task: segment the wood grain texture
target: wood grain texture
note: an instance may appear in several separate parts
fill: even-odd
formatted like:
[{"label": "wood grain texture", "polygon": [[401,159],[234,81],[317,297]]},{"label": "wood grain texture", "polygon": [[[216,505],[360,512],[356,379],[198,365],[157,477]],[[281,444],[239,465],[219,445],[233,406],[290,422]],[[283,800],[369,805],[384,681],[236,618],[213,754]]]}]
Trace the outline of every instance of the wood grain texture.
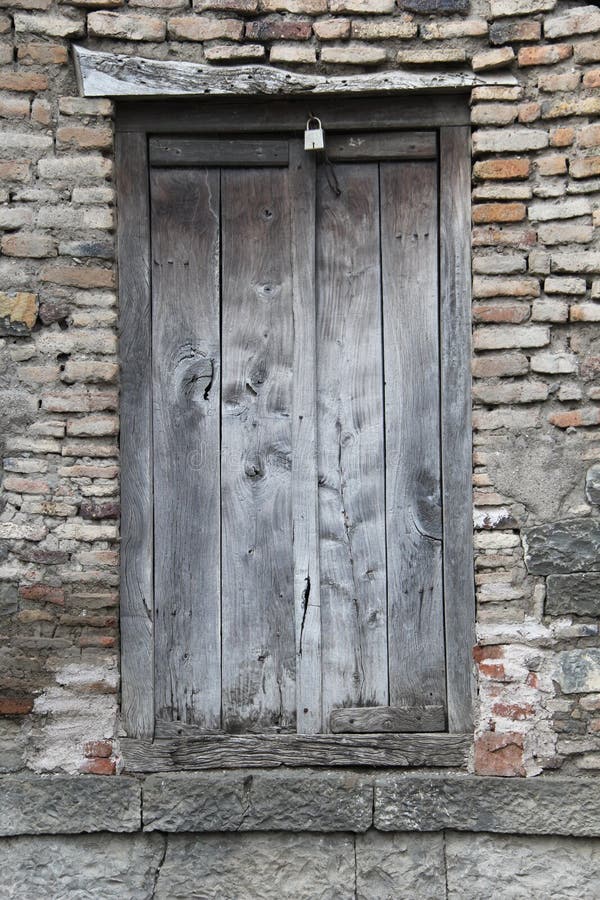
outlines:
[{"label": "wood grain texture", "polygon": [[284,140],[271,140],[215,139],[179,137],[155,137],[149,139],[149,156],[150,166],[202,166],[206,165],[231,166],[269,166],[278,165],[287,166],[289,157],[288,142]]},{"label": "wood grain texture", "polygon": [[322,689],[320,571],[318,527],[318,482],[317,455],[315,263],[315,192],[316,156],[305,152],[299,140],[291,142],[290,156],[289,187],[291,202],[291,246],[294,350],[292,439],[293,445],[292,468],[293,556],[296,650],[296,731],[301,734],[319,733],[322,728]]},{"label": "wood grain texture", "polygon": [[219,327],[219,171],[211,169],[167,169],[151,171],[153,283],[153,316],[155,583],[155,704],[157,718],[197,724],[208,730],[219,729],[221,709],[220,661],[220,350]]},{"label": "wood grain texture", "polygon": [[267,66],[215,66],[186,62],[154,60],[89,50],[74,45],[74,55],[82,94],[87,97],[106,96],[227,95],[243,95],[311,93],[318,94],[446,89],[463,89],[482,84],[517,84],[514,76],[504,73],[480,76],[471,71],[435,72],[400,70],[356,75],[352,77],[299,74]]},{"label": "wood grain texture", "polygon": [[388,577],[388,627],[390,706],[446,705],[441,530],[438,274],[437,181],[435,163],[418,163],[382,163],[381,168],[381,217],[384,321],[386,468],[386,509]]},{"label": "wood grain texture", "polygon": [[408,128],[418,130],[445,125],[452,126],[471,122],[467,95],[445,96],[430,94],[426,98],[408,93],[398,97],[325,96],[319,97],[317,107],[313,96],[284,99],[270,98],[237,99],[233,97],[223,99],[183,100],[171,99],[150,104],[138,101],[122,101],[117,104],[116,117],[116,130],[148,131],[155,135],[173,135],[181,132],[202,134],[263,133],[303,132],[308,118],[314,113],[320,117],[326,131],[382,131]]},{"label": "wood grain texture", "polygon": [[442,364],[442,454],[444,525],[444,566],[447,675],[448,679],[448,714],[450,731],[467,731],[473,727],[472,711],[475,686],[471,651],[475,641],[474,627],[475,617],[471,470],[472,466],[471,393],[470,361],[471,357],[470,186],[470,132],[468,128],[442,128],[440,134],[441,164],[440,180]]},{"label": "wood grain texture", "polygon": [[437,141],[435,132],[393,132],[374,133],[360,132],[349,135],[341,135],[335,134],[327,135],[326,142],[327,155],[331,161],[376,161],[388,159],[407,159],[411,158],[428,159],[435,158],[437,153]]},{"label": "wood grain texture", "polygon": [[299,766],[405,767],[434,766],[444,767],[465,766],[472,741],[472,734],[430,735],[425,734],[403,735],[378,734],[374,735],[330,736],[286,735],[202,736],[195,738],[175,738],[152,741],[121,740],[121,748],[126,772],[157,772],[173,770],[189,770]]},{"label": "wood grain texture", "polygon": [[446,718],[444,706],[422,706],[418,707],[376,707],[350,708],[335,710],[331,713],[330,720],[331,731],[335,733],[374,733],[387,732],[396,733],[427,732],[425,733],[444,731]]},{"label": "wood grain texture", "polygon": [[319,506],[323,640],[323,720],[328,723],[331,710],[343,706],[384,705],[388,703],[385,530],[382,342],[380,291],[379,206],[378,169],[377,164],[341,164],[334,167],[341,194],[337,196],[328,183],[326,169],[320,167],[317,186],[317,286]]},{"label": "wood grain texture", "polygon": [[296,716],[295,672],[296,664],[291,491],[291,440],[293,341],[290,204],[286,169],[230,169],[222,171],[222,343],[223,365],[222,422],[222,555],[223,727],[227,732],[294,728]]},{"label": "wood grain texture", "polygon": [[119,259],[123,262],[119,278],[121,378],[121,580],[120,595],[122,723],[128,733],[141,738],[152,737],[154,728],[153,673],[153,573],[151,339],[150,248],[147,166],[147,142],[144,134],[122,134],[116,140],[116,162],[117,184],[120,206],[118,240]]}]

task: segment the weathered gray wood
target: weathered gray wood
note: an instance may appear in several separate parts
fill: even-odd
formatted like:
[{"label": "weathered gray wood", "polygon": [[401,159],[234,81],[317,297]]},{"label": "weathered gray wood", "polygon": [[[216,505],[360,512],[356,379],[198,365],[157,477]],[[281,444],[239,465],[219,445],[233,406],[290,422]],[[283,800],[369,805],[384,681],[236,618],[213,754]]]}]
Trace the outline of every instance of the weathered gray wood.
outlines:
[{"label": "weathered gray wood", "polygon": [[222,345],[223,367],[222,419],[222,556],[223,726],[226,732],[293,728],[296,716],[295,675],[296,660],[291,493],[291,443],[293,332],[290,207],[287,169],[228,169],[222,171]]},{"label": "weathered gray wood", "polygon": [[116,164],[117,186],[121,207],[119,218],[118,245],[119,259],[125,261],[120,274],[121,424],[121,587],[120,591],[122,723],[128,734],[142,738],[152,737],[154,728],[153,671],[153,541],[151,351],[150,239],[146,140],[144,135],[122,134],[116,140]]},{"label": "weathered gray wood", "polygon": [[305,152],[300,141],[296,139],[291,146],[289,177],[289,191],[291,202],[291,245],[294,353],[293,379],[292,458],[292,489],[294,592],[296,635],[296,727],[299,734],[319,733],[322,728],[322,708],[320,569],[318,531],[318,497],[316,391],[315,234],[315,192],[316,156]]},{"label": "weathered gray wood", "polygon": [[388,629],[390,706],[445,705],[446,700],[441,532],[439,352],[437,182],[435,163],[418,163],[382,163],[381,168],[381,220],[383,287],[386,456],[386,509],[388,577]]},{"label": "weathered gray wood", "polygon": [[442,359],[441,385],[442,401],[442,454],[444,525],[444,565],[446,656],[448,687],[448,714],[450,731],[466,731],[472,728],[472,710],[474,683],[471,649],[475,641],[474,631],[475,613],[473,564],[473,538],[471,472],[472,468],[471,395],[470,360],[471,356],[470,261],[470,130],[466,128],[443,129],[440,134],[441,165],[440,176],[440,195]]},{"label": "weathered gray wood", "polygon": [[121,96],[212,95],[241,94],[250,95],[265,94],[324,93],[379,92],[422,90],[460,90],[482,84],[516,84],[514,76],[507,74],[478,75],[469,70],[452,72],[399,70],[356,75],[351,78],[344,76],[305,75],[266,66],[246,66],[220,67],[172,60],[161,61],[94,51],[75,45],[74,54],[80,91],[83,96]]},{"label": "weathered gray wood", "polygon": [[437,153],[437,140],[435,131],[425,132],[382,132],[376,133],[360,132],[348,135],[328,134],[326,142],[327,155],[331,161],[376,161],[388,159],[408,159],[412,158],[427,159],[435,158]]},{"label": "weathered gray wood", "polygon": [[122,740],[120,744],[126,772],[157,772],[173,770],[193,770],[246,767],[312,766],[395,767],[434,766],[449,767],[466,765],[469,750],[472,744],[472,735],[398,735],[376,734],[378,735],[326,736],[281,735],[201,736],[195,739],[174,738],[151,741]]},{"label": "weathered gray wood", "polygon": [[399,733],[422,732],[426,733],[444,731],[446,723],[445,706],[425,706],[417,707],[378,707],[348,708],[335,710],[331,713],[330,722],[331,731],[335,733],[364,733],[395,732]]},{"label": "weathered gray wood", "polygon": [[378,164],[345,164],[334,167],[341,194],[337,196],[328,184],[326,168],[320,167],[317,186],[317,287],[319,498],[323,672],[323,719],[326,724],[333,709],[343,706],[381,705],[388,704],[385,529],[382,339],[379,228]]},{"label": "weathered gray wood", "polygon": [[155,135],[185,133],[211,134],[290,132],[303,132],[311,114],[319,114],[327,135],[334,131],[382,131],[408,128],[418,130],[445,125],[454,126],[471,122],[467,95],[412,95],[408,93],[401,96],[369,97],[320,96],[317,104],[314,97],[278,99],[274,98],[240,99],[230,98],[195,100],[158,100],[150,104],[140,101],[119,101],[116,112],[116,130],[147,131]]},{"label": "weathered gray wood", "polygon": [[289,157],[287,141],[275,140],[212,139],[176,137],[157,137],[149,139],[149,156],[150,166],[209,166],[271,166],[276,165],[287,166]]},{"label": "weathered gray wood", "polygon": [[152,245],[154,432],[155,604],[155,705],[157,718],[198,724],[209,731],[219,729],[221,708],[220,661],[220,436],[219,239],[219,171],[166,169],[151,171]]}]

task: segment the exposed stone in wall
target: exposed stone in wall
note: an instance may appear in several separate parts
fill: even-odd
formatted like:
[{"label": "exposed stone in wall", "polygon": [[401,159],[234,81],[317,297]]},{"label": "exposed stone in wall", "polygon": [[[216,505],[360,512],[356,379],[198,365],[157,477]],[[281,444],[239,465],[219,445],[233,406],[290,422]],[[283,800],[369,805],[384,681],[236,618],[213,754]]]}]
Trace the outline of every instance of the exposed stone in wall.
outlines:
[{"label": "exposed stone in wall", "polygon": [[113,772],[117,768],[118,628],[118,376],[112,102],[79,98],[69,54],[70,41],[130,55],[221,63],[252,61],[344,74],[399,66],[470,67],[479,72],[513,72],[517,85],[475,88],[472,98],[473,140],[474,506],[478,619],[478,744],[474,759],[479,771],[513,775],[600,769],[600,692],[589,679],[578,693],[567,690],[564,662],[597,648],[600,616],[594,592],[597,547],[600,398],[600,130],[600,18],[597,7],[552,0],[346,0],[100,0],[92,5],[44,0],[4,0],[0,19],[0,390],[3,487],[0,502],[0,765],[8,770]]}]

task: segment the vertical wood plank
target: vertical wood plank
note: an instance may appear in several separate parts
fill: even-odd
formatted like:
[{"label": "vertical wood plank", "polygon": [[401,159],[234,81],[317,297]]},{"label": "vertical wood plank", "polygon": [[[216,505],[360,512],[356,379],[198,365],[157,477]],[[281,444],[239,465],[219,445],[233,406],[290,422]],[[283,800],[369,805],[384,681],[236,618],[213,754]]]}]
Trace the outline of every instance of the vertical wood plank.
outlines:
[{"label": "vertical wood plank", "polygon": [[122,369],[121,382],[121,577],[120,600],[122,700],[121,705],[122,723],[128,734],[140,738],[151,738],[154,730],[153,673],[153,585],[152,568],[153,544],[152,487],[151,316],[149,214],[146,134],[122,132],[116,136],[116,167],[119,204],[118,255],[120,263],[120,349]]},{"label": "vertical wood plank", "polygon": [[440,221],[441,244],[442,450],[444,529],[444,572],[449,731],[455,732],[471,730],[474,683],[471,650],[475,641],[474,632],[475,611],[473,566],[471,390],[470,361],[471,356],[470,253],[470,129],[466,127],[445,127],[440,129]]},{"label": "vertical wood plank", "polygon": [[197,725],[208,731],[220,728],[220,416],[219,261],[219,169],[191,169],[156,169],[151,172],[153,279],[154,475],[155,479],[155,703],[157,719]]},{"label": "vertical wood plank", "polygon": [[377,164],[344,164],[334,167],[341,192],[337,197],[328,183],[324,167],[320,168],[317,187],[318,403],[319,487],[324,724],[328,730],[331,710],[344,706],[387,705],[388,699],[386,597],[383,401],[378,172]]},{"label": "vertical wood plank", "polygon": [[446,704],[441,532],[439,345],[438,294],[437,173],[435,163],[381,163],[381,216],[384,324],[387,538],[390,705]]},{"label": "vertical wood plank", "polygon": [[297,732],[301,734],[318,734],[322,727],[322,708],[320,577],[318,527],[318,496],[316,390],[315,202],[315,155],[305,152],[299,141],[291,141],[289,175],[291,210],[292,279],[294,358],[293,372],[292,467],[292,484],[294,595],[296,624],[296,680]]},{"label": "vertical wood plank", "polygon": [[296,709],[295,671],[296,663],[291,488],[291,441],[293,342],[290,211],[287,169],[231,169],[222,171],[222,346],[223,368],[222,420],[222,558],[223,724],[226,732],[291,730],[295,727]]}]

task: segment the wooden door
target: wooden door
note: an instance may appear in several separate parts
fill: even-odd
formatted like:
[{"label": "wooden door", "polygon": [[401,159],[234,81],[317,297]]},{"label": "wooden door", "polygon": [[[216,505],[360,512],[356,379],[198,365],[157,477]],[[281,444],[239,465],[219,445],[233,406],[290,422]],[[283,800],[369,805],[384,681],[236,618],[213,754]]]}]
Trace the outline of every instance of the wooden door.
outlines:
[{"label": "wooden door", "polygon": [[445,543],[451,531],[443,505],[453,480],[444,485],[444,438],[453,434],[443,387],[447,365],[442,310],[449,289],[442,284],[444,239],[439,225],[440,181],[439,135],[434,131],[329,135],[327,161],[303,150],[300,136],[159,138],[150,139],[151,339],[153,562],[152,652],[154,719],[160,732],[177,723],[204,734],[296,734],[438,732],[452,726],[452,630],[446,622],[456,600],[448,596]]}]

